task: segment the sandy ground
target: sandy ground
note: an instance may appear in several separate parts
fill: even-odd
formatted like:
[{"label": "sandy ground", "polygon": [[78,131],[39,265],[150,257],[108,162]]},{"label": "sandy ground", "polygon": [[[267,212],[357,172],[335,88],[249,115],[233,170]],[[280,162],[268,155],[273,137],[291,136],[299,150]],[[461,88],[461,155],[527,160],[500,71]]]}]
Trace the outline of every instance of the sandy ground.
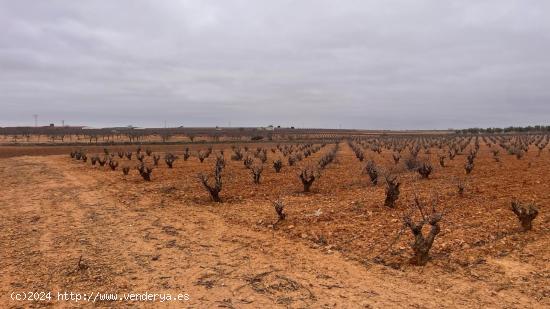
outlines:
[{"label": "sandy ground", "polygon": [[[360,172],[361,164],[343,142],[336,162],[331,164],[309,195],[301,193],[295,167],[287,167],[278,175],[267,165],[260,185],[252,185],[250,175],[240,162],[229,161],[230,149],[226,148],[227,163],[222,204],[212,203],[196,178],[197,172],[211,169],[214,158],[210,157],[202,164],[193,158],[186,162],[178,160],[173,170],[164,165],[154,170],[152,183],[143,182],[134,170],[125,178],[122,173],[74,161],[67,156],[24,156],[0,159],[0,228],[0,308],[48,307],[241,308],[454,308],[542,308],[550,306],[549,231],[549,153],[538,158],[534,152],[521,160],[504,156],[501,163],[492,162],[488,150],[484,149],[468,186],[466,197],[458,198],[448,180],[453,175],[462,175],[463,157],[459,157],[447,168],[437,169],[431,180],[421,180],[413,173],[403,172],[404,192],[397,210],[387,210],[382,205],[384,186],[371,186]],[[441,195],[441,204],[453,208],[432,251],[433,259],[425,268],[408,265],[410,235],[405,233],[393,244],[401,224],[400,220],[413,187],[422,192],[438,191]],[[53,300],[44,302],[12,301],[10,293],[52,291],[55,299],[58,291],[85,293],[187,293],[191,300],[184,302],[70,302]],[[537,200],[541,213],[532,232],[521,233],[509,208],[509,198],[514,195]],[[278,225],[270,202],[277,197],[283,197],[288,209],[288,220]],[[302,163],[315,160],[331,146],[327,146]],[[388,152],[382,162],[391,164]],[[270,153],[270,162],[277,156]]]}]

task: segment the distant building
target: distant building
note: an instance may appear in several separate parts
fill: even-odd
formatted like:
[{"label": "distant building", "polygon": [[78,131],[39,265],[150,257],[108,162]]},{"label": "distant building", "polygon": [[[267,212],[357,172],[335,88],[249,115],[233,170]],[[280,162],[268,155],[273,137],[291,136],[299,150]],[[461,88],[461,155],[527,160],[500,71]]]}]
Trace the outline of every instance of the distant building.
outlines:
[{"label": "distant building", "polygon": [[126,130],[131,129],[129,130],[137,129],[141,129],[141,128],[130,125],[122,127],[106,127],[102,129],[120,130]]},{"label": "distant building", "polygon": [[272,131],[276,128],[272,125],[270,125],[266,127],[261,127],[257,128],[258,130],[271,131]]}]

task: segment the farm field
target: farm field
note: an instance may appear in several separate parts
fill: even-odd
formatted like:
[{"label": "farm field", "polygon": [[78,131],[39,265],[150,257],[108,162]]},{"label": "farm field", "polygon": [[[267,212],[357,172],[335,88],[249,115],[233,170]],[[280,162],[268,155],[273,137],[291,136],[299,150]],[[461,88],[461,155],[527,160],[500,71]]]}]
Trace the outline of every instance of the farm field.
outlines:
[{"label": "farm field", "polygon": [[[35,291],[143,291],[186,292],[191,298],[182,306],[191,308],[272,308],[382,308],[406,306],[424,308],[456,307],[475,308],[542,308],[550,306],[550,224],[550,156],[545,135],[520,135],[491,138],[430,136],[419,138],[401,137],[343,139],[301,143],[213,144],[210,152],[207,144],[152,146],[141,146],[143,167],[152,167],[151,181],[145,181],[138,172],[137,145],[117,145],[104,147],[0,147],[0,187],[1,250],[0,255],[1,295],[20,289]],[[421,216],[418,206],[428,218],[442,217],[433,225],[426,221],[421,233],[428,235],[435,224],[439,229],[425,265],[414,265],[411,227],[404,218],[419,222]],[[510,206],[516,198],[523,206],[533,202],[539,212],[529,231],[523,231]],[[213,186],[215,166],[219,164],[222,157],[220,203],[214,202],[197,176],[201,173],[208,174],[207,184]],[[395,205],[385,205],[388,183],[393,179],[401,184]],[[83,305],[91,307],[148,307],[152,304],[101,302]],[[298,175],[308,168],[314,169],[315,178],[308,193]],[[28,307],[64,306],[56,302],[29,302]],[[2,297],[0,307],[19,308],[21,304]],[[504,147],[523,145],[520,155],[508,154]],[[468,175],[465,171],[465,163],[474,151],[473,168]],[[431,171],[426,179],[417,170],[427,163]],[[86,155],[86,162],[69,157],[71,151]],[[176,157],[171,169],[165,162],[168,153]],[[281,171],[276,173],[272,165],[279,158],[282,163]],[[261,167],[259,183],[254,183],[252,173]],[[370,164],[378,177],[374,181],[366,167]],[[91,164],[92,158],[106,161],[104,166]],[[164,303],[166,307],[182,308],[181,303]],[[302,157],[290,167],[288,158]],[[283,218],[274,209],[283,204]],[[184,160],[184,147],[189,147],[189,158]],[[440,155],[445,155],[444,166],[440,165]],[[108,161],[118,162],[113,171]],[[198,157],[209,152],[202,163]],[[128,176],[120,170],[129,166]],[[159,155],[158,167],[152,160]],[[249,168],[242,162],[251,159]],[[242,158],[233,158],[240,150]],[[125,155],[132,150],[131,160]]]}]

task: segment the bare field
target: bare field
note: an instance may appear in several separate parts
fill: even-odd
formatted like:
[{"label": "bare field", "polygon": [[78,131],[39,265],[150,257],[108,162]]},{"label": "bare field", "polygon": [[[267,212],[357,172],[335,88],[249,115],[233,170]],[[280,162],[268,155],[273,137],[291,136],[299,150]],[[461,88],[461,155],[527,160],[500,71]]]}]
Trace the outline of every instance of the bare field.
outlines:
[{"label": "bare field", "polygon": [[[423,149],[418,156],[432,163],[433,170],[428,179],[422,179],[416,171],[405,168],[406,148],[399,163],[394,163],[392,150],[385,148],[379,153],[365,148],[365,160],[360,162],[347,142],[340,141],[334,160],[324,168],[308,192],[304,192],[298,174],[302,167],[315,163],[336,145],[330,142],[292,167],[275,143],[247,144],[252,153],[258,146],[267,149],[267,158],[259,184],[254,184],[250,170],[240,161],[231,160],[231,145],[215,144],[211,155],[200,163],[196,151],[207,149],[207,145],[190,145],[192,155],[186,162],[182,158],[184,145],[150,146],[154,154],[172,153],[178,156],[173,168],[168,168],[163,159],[152,171],[152,182],[144,181],[136,169],[135,146],[107,147],[112,151],[134,150],[132,159],[113,157],[121,164],[116,170],[71,159],[68,154],[75,147],[0,147],[0,187],[0,218],[2,226],[0,260],[0,307],[72,307],[75,303],[45,302],[14,302],[7,297],[12,291],[185,292],[192,298],[186,303],[123,303],[105,302],[79,304],[90,307],[257,308],[387,308],[391,307],[542,308],[550,306],[550,224],[550,153],[547,148],[540,152],[533,144],[520,160],[501,149],[498,163],[486,143],[481,142],[472,172],[466,176],[464,165],[468,151],[475,144],[471,139],[467,148],[441,167],[438,162],[438,147],[430,147],[427,154]],[[426,266],[411,265],[413,236],[403,223],[403,216],[410,211],[416,193],[423,202],[437,198],[437,208],[445,213]],[[375,186],[361,170],[369,159],[397,176],[402,185],[395,209],[384,206],[386,184],[382,180]],[[213,172],[217,152],[224,149],[222,203],[213,203],[197,177],[200,172]],[[531,231],[522,232],[510,205],[514,198],[528,202],[535,202],[539,212]],[[286,219],[278,222],[272,202],[278,199],[284,202]],[[273,160],[282,159],[284,165],[280,174],[273,171]],[[102,154],[102,147],[87,147],[88,155]],[[457,182],[465,182],[464,195],[457,194]],[[132,167],[128,176],[122,175],[122,165]],[[144,156],[145,164],[152,166],[152,156]]]}]

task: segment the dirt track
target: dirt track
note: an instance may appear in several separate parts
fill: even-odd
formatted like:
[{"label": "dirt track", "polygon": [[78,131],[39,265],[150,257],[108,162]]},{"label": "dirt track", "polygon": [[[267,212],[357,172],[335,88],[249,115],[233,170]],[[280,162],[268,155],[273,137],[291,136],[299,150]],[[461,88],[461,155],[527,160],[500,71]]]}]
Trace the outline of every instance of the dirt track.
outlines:
[{"label": "dirt track", "polygon": [[[167,203],[154,197],[152,190],[143,189],[139,197],[131,201],[121,200],[118,189],[130,187],[131,183],[118,184],[119,188],[113,188],[117,181],[84,173],[69,162],[67,156],[19,157],[0,160],[2,194],[0,198],[1,245],[0,258],[1,277],[0,288],[0,307],[70,307],[78,304],[67,302],[31,303],[10,301],[9,296],[12,291],[38,291],[187,293],[191,296],[190,302],[154,303],[133,302],[84,304],[90,307],[130,307],[253,308],[289,307],[294,308],[336,308],[403,307],[462,307],[523,308],[544,307],[548,299],[536,300],[514,290],[496,291],[482,280],[474,281],[452,273],[440,273],[438,278],[423,278],[421,269],[406,272],[375,264],[365,265],[336,251],[320,249],[309,242],[290,239],[274,232],[243,227],[216,211],[215,205],[188,204],[172,199]],[[521,271],[522,265],[504,265]]]}]

